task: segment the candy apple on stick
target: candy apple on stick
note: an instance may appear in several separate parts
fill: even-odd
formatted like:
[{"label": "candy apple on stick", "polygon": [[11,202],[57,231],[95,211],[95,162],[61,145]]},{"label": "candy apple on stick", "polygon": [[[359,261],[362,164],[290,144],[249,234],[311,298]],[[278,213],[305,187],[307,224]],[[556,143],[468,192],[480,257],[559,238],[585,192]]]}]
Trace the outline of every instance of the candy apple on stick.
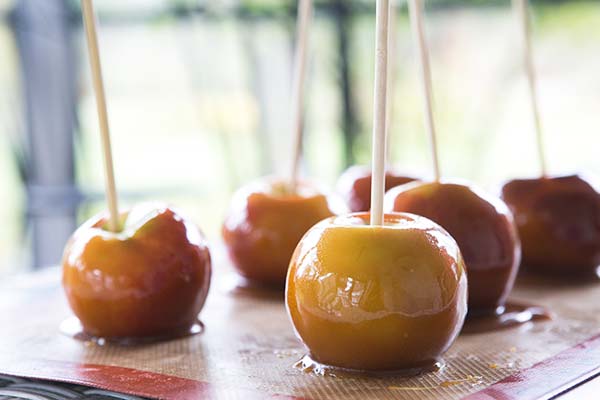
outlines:
[{"label": "candy apple on stick", "polygon": [[[348,168],[340,177],[337,184],[337,190],[344,199],[351,212],[369,211],[371,206],[371,187],[372,173],[370,167],[359,165],[355,165]],[[386,191],[398,186],[414,181],[416,179],[397,173],[393,168],[386,168],[385,187]]]},{"label": "candy apple on stick", "polygon": [[373,154],[372,204],[371,213],[359,213],[329,218],[314,226],[300,241],[291,260],[286,287],[286,307],[297,334],[311,353],[301,361],[308,366],[368,371],[392,371],[415,372],[433,367],[455,339],[462,326],[466,313],[467,283],[463,260],[457,243],[443,228],[428,219],[414,215],[397,213],[383,214],[383,201],[385,181],[386,113],[386,96],[389,0],[377,0],[377,27]]},{"label": "candy apple on stick", "polygon": [[313,184],[299,179],[299,166],[302,144],[304,97],[304,88],[307,46],[313,11],[312,0],[300,0],[298,4],[298,27],[293,86],[292,105],[292,146],[289,178],[285,179],[270,177],[253,182],[239,189],[234,196],[227,216],[223,225],[222,235],[231,260],[238,273],[253,283],[283,288],[290,258],[298,242],[308,229],[318,222],[334,215],[336,210],[343,211],[344,207],[326,194],[324,190]]},{"label": "candy apple on stick", "polygon": [[169,207],[159,204],[143,204],[135,206],[130,210],[119,213],[111,152],[109,126],[96,29],[96,21],[92,0],[81,0],[97,105],[104,161],[108,210],[84,223],[72,236],[66,246],[63,258],[63,286],[71,308],[79,320],[85,334],[111,340],[127,340],[167,338],[187,334],[195,325],[208,293],[211,274],[211,260],[206,241],[199,229]]},{"label": "candy apple on stick", "polygon": [[458,243],[466,264],[469,281],[469,315],[498,313],[503,311],[503,307],[516,277],[520,256],[520,245],[511,213],[502,201],[470,185],[440,179],[436,130],[433,112],[432,87],[428,53],[423,26],[423,0],[409,0],[411,22],[419,58],[420,73],[424,95],[424,108],[425,122],[430,138],[435,180],[428,183],[410,183],[395,188],[386,193],[385,206],[387,211],[409,212],[426,217],[438,223],[448,231]]},{"label": "candy apple on stick", "polygon": [[543,273],[553,273],[575,275],[594,274],[600,264],[600,193],[587,181],[578,175],[552,177],[548,175],[547,170],[542,128],[538,102],[536,76],[531,47],[531,34],[527,0],[513,0],[523,40],[523,59],[527,78],[536,137],[537,150],[542,177],[534,179],[516,179],[505,184],[502,191],[502,196],[514,213],[523,248],[523,267]]},{"label": "candy apple on stick", "polygon": [[[349,167],[340,177],[337,186],[337,191],[343,196],[351,212],[369,211],[371,204],[371,182],[372,176],[371,169],[366,166],[357,165]],[[386,137],[389,143],[394,105],[393,85],[396,60],[395,53],[397,33],[395,27],[395,18],[399,1],[392,1],[392,12],[390,13],[389,28],[390,32],[389,39],[388,73],[389,77],[387,85],[387,90],[388,94],[387,98]],[[414,178],[403,175],[394,169],[388,166],[386,169],[385,186],[386,191],[392,188],[415,180]],[[387,151],[386,153],[389,158],[391,153],[387,145]]]}]

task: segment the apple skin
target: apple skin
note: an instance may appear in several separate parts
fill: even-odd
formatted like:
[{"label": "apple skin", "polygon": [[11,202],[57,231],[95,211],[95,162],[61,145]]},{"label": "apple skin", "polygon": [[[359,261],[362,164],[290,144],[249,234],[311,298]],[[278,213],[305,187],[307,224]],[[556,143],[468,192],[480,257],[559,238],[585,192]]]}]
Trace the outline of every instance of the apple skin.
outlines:
[{"label": "apple skin", "polygon": [[324,364],[347,369],[369,371],[390,371],[426,367],[437,361],[454,341],[462,327],[467,310],[467,280],[461,255],[458,246],[452,237],[438,225],[422,217],[406,214],[386,214],[384,226],[377,227],[369,226],[369,213],[358,213],[328,219],[314,226],[299,243],[292,258],[287,278],[286,295],[286,306],[297,335],[308,348],[313,359]]},{"label": "apple skin", "polygon": [[208,294],[211,276],[211,257],[205,238],[197,228],[168,207],[156,204],[141,204],[122,216],[127,219],[124,230],[117,234],[103,229],[107,222],[107,215],[103,213],[92,218],[82,225],[72,236],[66,246],[63,258],[63,287],[72,310],[79,319],[86,333],[93,336],[114,339],[158,338],[182,335],[196,322]]},{"label": "apple skin", "polygon": [[[371,190],[372,174],[370,168],[363,166],[352,166],[345,171],[338,180],[337,190],[342,196],[346,202],[351,212],[365,212],[370,210],[371,206]],[[385,190],[387,191],[394,187],[414,181],[414,178],[400,175],[392,170],[387,170],[385,180]]]},{"label": "apple skin", "polygon": [[518,270],[521,254],[520,243],[513,217],[507,206],[499,199],[469,185],[449,182],[438,182],[428,183],[416,182],[394,188],[386,194],[384,210],[413,213],[430,219],[442,226],[452,235],[459,245],[466,264],[469,281],[469,315],[492,314],[505,304],[506,300],[512,289]]},{"label": "apple skin", "polygon": [[595,271],[600,264],[600,195],[590,183],[577,175],[569,176],[514,180],[507,183],[502,190],[502,196],[513,212],[523,246],[523,267],[541,272],[555,274],[584,275]]},{"label": "apple skin", "polygon": [[274,178],[267,178],[250,183],[243,187],[234,195],[230,209],[222,228],[222,234],[230,259],[239,274],[254,283],[283,288],[290,259],[296,246],[304,234],[317,222],[347,210],[342,203],[310,183],[300,182],[296,193],[290,193],[283,182]]}]

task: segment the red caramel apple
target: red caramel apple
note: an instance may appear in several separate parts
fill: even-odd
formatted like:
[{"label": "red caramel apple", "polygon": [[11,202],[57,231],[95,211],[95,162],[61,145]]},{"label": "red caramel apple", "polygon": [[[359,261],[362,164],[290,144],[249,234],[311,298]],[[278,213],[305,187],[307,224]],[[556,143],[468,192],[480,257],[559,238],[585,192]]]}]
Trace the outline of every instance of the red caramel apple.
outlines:
[{"label": "red caramel apple", "polygon": [[[356,212],[369,211],[371,206],[371,184],[372,176],[370,168],[363,166],[352,166],[342,174],[338,182],[338,191],[344,198],[351,212]],[[394,187],[416,180],[414,178],[403,176],[391,170],[387,170],[385,178],[385,190],[387,191]]]},{"label": "red caramel apple", "polygon": [[324,219],[334,215],[339,211],[345,211],[341,201],[337,203],[317,188],[307,183],[299,183],[296,191],[291,193],[285,183],[272,179],[263,179],[250,184],[242,188],[234,195],[229,213],[225,220],[222,231],[223,238],[233,265],[242,276],[256,283],[283,287],[290,259],[296,246],[304,234],[314,225]]},{"label": "red caramel apple", "polygon": [[479,314],[491,314],[504,305],[514,283],[520,260],[520,244],[512,216],[506,205],[499,199],[489,195],[473,187],[461,184],[446,182],[411,183],[393,189],[385,196],[385,210],[412,213],[426,217],[441,225],[456,239],[466,264],[469,281],[469,314],[475,316]]},{"label": "red caramel apple", "polygon": [[328,219],[313,227],[300,242],[290,263],[286,291],[286,306],[297,335],[309,349],[311,357],[317,362],[340,368],[369,371],[384,371],[425,368],[434,364],[453,343],[463,324],[467,309],[467,282],[462,258],[458,246],[452,237],[438,225],[427,219],[409,214],[386,214],[383,226],[369,226],[369,213],[358,213]]},{"label": "red caramel apple", "polygon": [[583,274],[595,271],[600,264],[600,194],[585,180],[578,176],[559,177],[516,180],[509,182],[503,187],[502,196],[513,212],[522,242],[523,252],[523,266],[542,272],[574,274]]},{"label": "red caramel apple", "polygon": [[99,215],[89,220],[76,231],[66,246],[63,259],[63,286],[71,308],[80,321],[86,333],[93,336],[112,339],[163,338],[184,334],[194,325],[207,297],[211,275],[211,258],[205,239],[198,229],[175,212],[164,206],[147,204],[137,206],[122,215],[124,228],[121,232],[113,233],[106,230],[107,215]]}]

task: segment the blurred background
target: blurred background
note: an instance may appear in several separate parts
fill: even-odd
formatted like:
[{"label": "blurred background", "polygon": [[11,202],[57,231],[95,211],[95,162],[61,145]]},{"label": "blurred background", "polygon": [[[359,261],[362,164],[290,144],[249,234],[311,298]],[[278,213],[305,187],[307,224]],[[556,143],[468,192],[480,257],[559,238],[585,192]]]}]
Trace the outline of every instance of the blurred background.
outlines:
[{"label": "blurred background", "polygon": [[[213,241],[219,239],[220,225],[233,191],[246,181],[282,170],[288,164],[289,108],[296,0],[96,0],[100,21],[100,38],[109,107],[117,182],[123,205],[153,198],[173,203],[193,218]],[[66,240],[79,223],[104,208],[102,164],[97,120],[78,0],[0,0],[0,276],[57,264]],[[427,26],[431,48],[443,174],[470,179],[493,191],[507,178],[538,174],[532,123],[520,55],[520,44],[509,0],[427,1]],[[316,20],[312,35],[307,90],[306,130],[303,172],[333,187],[339,174],[351,163],[369,163],[372,108],[374,36],[374,0],[322,0],[316,2]],[[541,109],[551,173],[567,173],[575,171],[600,172],[600,134],[600,1],[538,1],[533,2],[535,55],[539,74]],[[430,176],[430,162],[421,111],[421,98],[405,3],[399,5],[396,37],[391,138],[394,165],[418,176]]]}]

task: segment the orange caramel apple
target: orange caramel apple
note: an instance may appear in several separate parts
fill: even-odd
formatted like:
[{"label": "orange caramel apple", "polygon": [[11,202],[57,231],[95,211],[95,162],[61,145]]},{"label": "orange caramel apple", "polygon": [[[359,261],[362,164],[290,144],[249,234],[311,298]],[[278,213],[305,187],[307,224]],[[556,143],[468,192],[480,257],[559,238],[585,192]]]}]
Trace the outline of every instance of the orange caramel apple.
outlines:
[{"label": "orange caramel apple", "polygon": [[[365,212],[370,210],[371,204],[371,186],[372,176],[370,168],[363,166],[352,166],[345,171],[339,178],[337,187],[339,192],[343,197],[349,207],[351,212]],[[385,190],[387,191],[394,187],[410,182],[416,179],[401,175],[392,170],[387,170],[385,178]]]},{"label": "orange caramel apple", "polygon": [[471,186],[448,182],[438,182],[428,183],[416,182],[397,187],[388,192],[385,197],[385,210],[412,213],[426,217],[441,225],[452,235],[459,245],[466,264],[469,281],[469,315],[474,316],[494,313],[503,306],[514,284],[520,261],[520,243],[512,215],[507,206],[499,199]]},{"label": "orange caramel apple", "polygon": [[211,259],[205,238],[197,227],[166,206],[153,204],[141,204],[122,214],[123,231],[115,233],[106,230],[107,215],[101,214],[87,221],[73,235],[66,246],[63,258],[63,286],[71,308],[80,321],[86,334],[109,339],[167,338],[183,334],[195,324],[208,294],[211,276]]},{"label": "orange caramel apple", "polygon": [[295,192],[290,191],[287,184],[272,178],[268,178],[256,181],[243,187],[234,195],[231,207],[222,229],[223,238],[232,263],[240,275],[255,283],[283,288],[291,256],[296,246],[304,234],[314,225],[324,219],[345,211],[344,205],[315,186],[305,182],[300,182]]},{"label": "orange caramel apple", "polygon": [[286,306],[297,335],[309,349],[311,358],[320,363],[340,368],[367,371],[391,371],[426,368],[437,362],[453,342],[461,329],[467,310],[467,280],[459,247],[451,236],[437,224],[425,218],[408,214],[386,214],[384,226],[370,226],[368,212],[329,218],[313,227],[300,242],[291,260],[286,289]]},{"label": "orange caramel apple", "polygon": [[569,176],[514,180],[507,183],[502,190],[502,197],[514,214],[523,247],[523,267],[541,272],[575,275],[594,273],[600,264],[600,195],[592,185],[577,175]]}]

